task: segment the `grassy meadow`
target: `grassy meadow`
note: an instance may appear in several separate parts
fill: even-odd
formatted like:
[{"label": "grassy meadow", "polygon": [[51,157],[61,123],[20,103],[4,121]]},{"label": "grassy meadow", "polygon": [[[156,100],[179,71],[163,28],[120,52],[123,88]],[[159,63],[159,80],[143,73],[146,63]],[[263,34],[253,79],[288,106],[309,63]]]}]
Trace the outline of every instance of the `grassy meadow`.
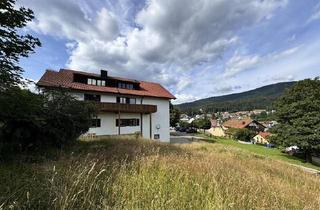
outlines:
[{"label": "grassy meadow", "polygon": [[100,140],[89,142],[81,141],[72,147],[61,150],[53,150],[37,155],[22,155],[0,165],[0,209],[320,209],[320,177],[306,173],[298,168],[289,165],[242,149],[221,144],[197,143],[189,145],[175,145],[156,143],[151,141],[126,138]]},{"label": "grassy meadow", "polygon": [[239,148],[254,153],[271,158],[277,160],[283,161],[288,163],[318,170],[320,170],[320,166],[310,163],[306,162],[302,159],[294,156],[289,155],[285,153],[281,152],[281,150],[277,148],[266,148],[266,147],[262,145],[250,144],[244,144],[240,143],[237,141],[232,139],[220,137],[210,137],[209,135],[201,133],[198,136],[206,138],[207,142],[212,143],[221,144],[227,146]]}]

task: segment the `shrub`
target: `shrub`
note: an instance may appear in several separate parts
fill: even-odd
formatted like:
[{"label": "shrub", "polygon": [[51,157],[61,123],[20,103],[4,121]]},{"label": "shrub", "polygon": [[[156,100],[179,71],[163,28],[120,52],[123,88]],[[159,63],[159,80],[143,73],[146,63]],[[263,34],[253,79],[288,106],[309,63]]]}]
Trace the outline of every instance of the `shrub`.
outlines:
[{"label": "shrub", "polygon": [[190,125],[190,123],[184,121],[180,121],[179,123],[180,127],[184,128],[188,128]]},{"label": "shrub", "polygon": [[60,147],[73,141],[82,134],[86,132],[90,126],[92,116],[95,114],[95,108],[93,104],[89,104],[85,102],[78,101],[72,97],[67,92],[57,91],[51,91],[50,94],[34,94],[27,90],[21,90],[20,88],[14,87],[0,93],[0,151],[22,151],[45,146],[56,146]]},{"label": "shrub", "polygon": [[45,112],[45,117],[44,134],[50,143],[56,146],[62,146],[71,143],[75,140],[82,134],[88,131],[92,121],[92,117],[96,114],[95,105],[89,102],[81,101],[77,100],[73,97],[66,91],[60,90],[56,91],[45,92],[45,104],[44,108]]},{"label": "shrub", "polygon": [[10,147],[15,148],[21,150],[24,148],[30,147],[35,144],[38,144],[41,137],[38,136],[45,122],[44,116],[42,108],[44,104],[44,98],[30,92],[26,90],[22,90],[16,87],[10,89],[6,91],[1,92],[0,97],[0,121],[2,125],[0,129],[1,137],[0,144],[3,149],[10,145]]},{"label": "shrub", "polygon": [[204,129],[210,129],[211,125],[211,123],[209,119],[198,119],[193,122],[193,123],[196,128],[202,129],[206,130]]},{"label": "shrub", "polygon": [[245,129],[237,129],[233,135],[234,138],[238,140],[249,142],[251,141],[251,140],[255,135],[256,134],[252,131],[248,129],[244,128]]}]

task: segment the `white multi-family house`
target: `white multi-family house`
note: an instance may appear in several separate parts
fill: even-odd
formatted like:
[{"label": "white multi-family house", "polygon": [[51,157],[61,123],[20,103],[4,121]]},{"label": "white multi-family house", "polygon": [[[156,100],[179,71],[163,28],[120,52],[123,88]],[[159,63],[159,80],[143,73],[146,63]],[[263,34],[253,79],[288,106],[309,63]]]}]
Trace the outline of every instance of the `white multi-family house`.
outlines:
[{"label": "white multi-family house", "polygon": [[144,138],[157,139],[168,143],[170,139],[169,128],[169,103],[171,99],[176,99],[173,95],[158,83],[148,82],[109,76],[107,71],[101,69],[101,74],[96,74],[64,69],[57,71],[47,70],[36,85],[41,89],[56,88],[67,88],[78,100],[85,100],[97,102],[99,109],[99,113],[96,118],[92,120],[92,126],[87,133],[98,136],[109,135],[118,135],[140,133]]}]

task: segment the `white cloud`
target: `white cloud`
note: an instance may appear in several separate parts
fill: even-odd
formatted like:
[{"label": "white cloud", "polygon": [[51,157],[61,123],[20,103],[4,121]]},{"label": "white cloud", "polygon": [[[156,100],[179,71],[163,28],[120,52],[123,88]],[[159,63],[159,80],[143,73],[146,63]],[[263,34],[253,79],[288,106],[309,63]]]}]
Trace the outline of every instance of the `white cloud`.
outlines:
[{"label": "white cloud", "polygon": [[[263,20],[270,19],[274,11],[278,8],[286,6],[288,0],[271,0],[267,1],[255,0],[236,0],[232,1],[214,0],[191,0],[186,4],[185,0],[149,0],[145,6],[138,12],[132,12],[133,8],[131,1],[121,0],[116,6],[108,2],[97,10],[92,9],[90,1],[62,0],[53,0],[49,1],[37,0],[22,0],[20,3],[35,10],[36,21],[29,27],[41,33],[67,38],[70,44],[66,45],[70,55],[67,65],[71,68],[94,71],[101,69],[108,69],[113,74],[160,82],[175,91],[179,92],[187,86],[187,82],[180,80],[186,78],[180,76],[182,72],[188,72],[198,66],[209,64],[221,57],[225,51],[238,42],[236,32],[244,27],[249,27]],[[247,61],[234,60],[230,65],[230,72],[236,73],[247,66],[255,64],[257,58],[251,58],[247,57]],[[128,22],[128,16],[136,18]]]},{"label": "white cloud", "polygon": [[38,93],[39,92],[37,86],[36,88],[36,84],[38,81],[32,79],[24,78],[23,79],[24,85],[20,85],[22,84],[18,85],[21,87],[19,88],[26,89],[27,89],[34,93]]},{"label": "white cloud", "polygon": [[217,94],[215,93],[224,94],[229,93],[234,91],[237,90],[241,89],[241,86],[239,85],[224,85],[226,86],[222,86],[214,88],[214,93]]},{"label": "white cloud", "polygon": [[86,42],[92,40],[101,40],[110,41],[117,37],[119,33],[117,21],[106,8],[101,8],[97,13],[95,19],[88,18],[83,9],[82,10],[83,5],[74,0],[54,0],[50,1],[32,0],[23,0],[18,3],[30,7],[35,12],[36,20],[30,23],[29,27],[34,30],[41,33],[60,37],[64,37],[70,40],[78,42]]},{"label": "white cloud", "polygon": [[252,69],[262,65],[267,65],[285,58],[298,52],[298,50],[303,46],[298,46],[296,47],[290,48],[280,52],[271,53],[264,56],[256,55],[257,54],[249,55],[241,55],[236,52],[226,63],[226,67],[224,73],[224,77],[232,77],[244,71]]},{"label": "white cloud", "polygon": [[264,80],[262,81],[264,82],[271,83],[269,82],[273,83],[280,82],[293,81],[295,80],[295,76],[291,74],[284,75],[278,74],[280,75],[272,75],[271,77],[267,78]]},{"label": "white cloud", "polygon": [[314,12],[307,21],[307,24],[312,22],[315,21],[320,20],[320,3],[314,8]]},{"label": "white cloud", "polygon": [[175,95],[177,99],[173,101],[173,104],[179,104],[193,101],[201,99],[200,98],[195,96],[191,94],[177,94]]},{"label": "white cloud", "polygon": [[261,60],[260,56],[256,55],[249,55],[243,56],[235,54],[226,64],[226,69],[224,75],[226,77],[233,76],[245,70],[249,69],[258,64]]}]

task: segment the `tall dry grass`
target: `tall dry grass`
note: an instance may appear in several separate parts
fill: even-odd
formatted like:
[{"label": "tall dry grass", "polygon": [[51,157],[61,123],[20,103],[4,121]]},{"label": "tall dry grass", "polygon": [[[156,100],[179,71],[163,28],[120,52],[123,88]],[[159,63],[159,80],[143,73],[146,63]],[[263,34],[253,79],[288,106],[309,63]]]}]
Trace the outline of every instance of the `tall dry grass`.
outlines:
[{"label": "tall dry grass", "polygon": [[176,146],[132,139],[111,139],[93,142],[83,142],[69,150],[60,152],[55,156],[46,160],[34,163],[22,164],[18,162],[2,165],[0,169],[0,208],[9,209],[320,209],[320,177],[306,173],[295,167],[259,156],[240,150],[221,145],[207,144],[200,144]]}]

